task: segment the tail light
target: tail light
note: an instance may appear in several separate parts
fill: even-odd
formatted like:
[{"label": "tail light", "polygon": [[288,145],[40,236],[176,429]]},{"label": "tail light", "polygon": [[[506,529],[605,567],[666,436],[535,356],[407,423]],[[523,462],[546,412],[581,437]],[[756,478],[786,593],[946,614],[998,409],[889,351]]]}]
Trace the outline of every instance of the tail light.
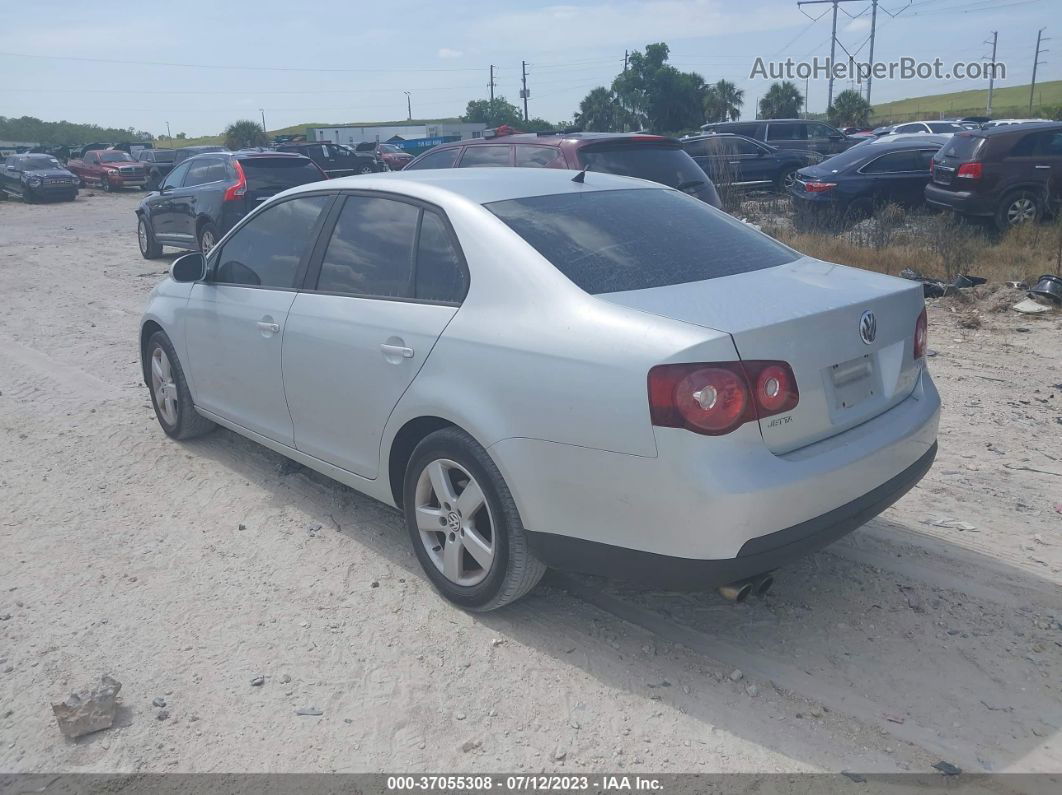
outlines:
[{"label": "tail light", "polygon": [[960,165],[956,173],[957,177],[967,178],[973,180],[980,180],[982,177],[982,162],[970,162]]},{"label": "tail light", "polygon": [[651,421],[656,426],[682,428],[706,435],[723,435],[731,432],[743,424],[793,409],[797,405],[799,397],[795,378],[789,365],[785,362],[765,361],[730,362],[657,365],[648,372],[648,387]]},{"label": "tail light", "polygon": [[936,164],[936,162],[935,161],[931,159],[929,168],[931,177],[935,172]]},{"label": "tail light", "polygon": [[825,192],[831,190],[836,187],[836,183],[823,182],[817,181],[808,181],[804,183],[804,188],[806,192]]},{"label": "tail light", "polygon": [[923,308],[916,322],[913,345],[913,355],[916,360],[925,356],[927,347],[927,316],[926,309]]},{"label": "tail light", "polygon": [[237,182],[227,188],[223,197],[223,201],[233,201],[242,198],[246,195],[247,187],[247,183],[245,173],[242,166],[238,160],[234,160],[233,162],[237,176]]}]

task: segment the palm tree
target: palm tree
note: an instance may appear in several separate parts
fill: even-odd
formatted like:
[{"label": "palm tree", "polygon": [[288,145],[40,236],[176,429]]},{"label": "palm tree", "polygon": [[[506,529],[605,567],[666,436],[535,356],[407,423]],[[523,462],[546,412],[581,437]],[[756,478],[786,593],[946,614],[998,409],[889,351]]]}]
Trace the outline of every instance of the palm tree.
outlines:
[{"label": "palm tree", "polygon": [[796,118],[799,114],[800,110],[804,103],[804,98],[797,88],[795,84],[789,81],[773,82],[760,102],[760,117],[765,119],[780,118]]},{"label": "palm tree", "polygon": [[576,126],[585,131],[597,131],[601,132],[622,131],[627,115],[613,92],[604,87],[597,87],[587,94],[580,104],[574,120]]},{"label": "palm tree", "polygon": [[259,123],[251,120],[239,120],[229,125],[224,132],[224,143],[227,148],[233,151],[243,149],[269,145],[270,139]]},{"label": "palm tree", "polygon": [[739,119],[744,99],[744,90],[736,88],[735,83],[722,79],[715,84],[708,87],[705,92],[704,107],[707,122],[735,121]]},{"label": "palm tree", "polygon": [[827,111],[827,116],[831,123],[839,127],[868,127],[869,116],[873,110],[865,98],[859,92],[851,90],[844,90],[835,97],[833,105]]}]

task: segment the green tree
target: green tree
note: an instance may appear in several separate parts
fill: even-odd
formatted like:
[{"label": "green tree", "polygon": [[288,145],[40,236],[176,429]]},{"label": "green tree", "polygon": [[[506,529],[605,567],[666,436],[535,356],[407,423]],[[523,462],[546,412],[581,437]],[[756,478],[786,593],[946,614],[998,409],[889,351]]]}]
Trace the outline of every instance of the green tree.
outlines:
[{"label": "green tree", "polygon": [[804,103],[804,97],[792,81],[773,82],[760,102],[760,117],[766,119],[789,118],[797,118]]},{"label": "green tree", "polygon": [[597,87],[590,91],[580,103],[578,111],[575,116],[574,125],[583,131],[613,132],[624,130],[626,124],[629,120],[628,114],[612,91],[604,87]]},{"label": "green tree", "polygon": [[239,120],[229,125],[223,133],[224,143],[229,150],[236,150],[269,145],[270,139],[259,123],[252,120]]},{"label": "green tree", "polygon": [[185,132],[179,132],[176,134],[176,138],[180,140],[183,140],[187,138],[187,136]]},{"label": "green tree", "polygon": [[832,124],[839,127],[867,127],[872,110],[869,103],[859,92],[851,90],[844,90],[836,96],[833,103],[827,111],[827,117]]},{"label": "green tree", "polygon": [[627,68],[614,79],[612,89],[627,117],[628,126],[647,127],[658,132],[675,132],[698,127],[704,120],[703,100],[705,89],[704,78],[695,72],[682,72],[668,64],[669,48],[665,42],[647,45],[645,51],[631,53]]},{"label": "green tree", "polygon": [[722,78],[716,83],[706,88],[704,98],[705,121],[713,122],[738,121],[744,101],[744,90],[737,88],[735,84]]},{"label": "green tree", "polygon": [[522,123],[522,115],[517,107],[500,95],[493,100],[472,100],[468,102],[465,113],[462,117],[463,121],[473,123],[485,123],[490,129],[505,124],[518,129]]}]

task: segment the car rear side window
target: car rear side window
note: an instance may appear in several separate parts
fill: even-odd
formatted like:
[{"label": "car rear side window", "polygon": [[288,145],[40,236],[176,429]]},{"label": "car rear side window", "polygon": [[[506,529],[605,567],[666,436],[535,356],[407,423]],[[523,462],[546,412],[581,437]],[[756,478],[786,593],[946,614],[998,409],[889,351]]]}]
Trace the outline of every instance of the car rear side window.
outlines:
[{"label": "car rear side window", "polygon": [[424,211],[417,247],[415,286],[416,299],[460,303],[467,290],[467,276],[462,260],[446,225],[440,216],[430,211]]},{"label": "car rear side window", "polygon": [[861,172],[866,173],[895,173],[928,170],[928,162],[924,162],[915,149],[884,154],[862,167]]},{"label": "car rear side window", "polygon": [[444,149],[430,153],[407,166],[402,170],[433,169],[439,169],[452,168],[461,149],[455,146],[454,148]]},{"label": "car rear side window", "polygon": [[560,151],[552,147],[533,145],[515,145],[515,166],[520,167],[546,167],[560,156]]},{"label": "car rear side window", "polygon": [[506,145],[477,145],[467,147],[460,162],[460,167],[508,167],[510,163],[510,147]]},{"label": "car rear side window", "polygon": [[317,289],[326,292],[336,292],[362,296],[395,298],[411,296],[413,249],[420,209],[413,205],[388,199],[365,196],[348,196],[340,213],[323,259]]},{"label": "car rear side window", "polygon": [[672,187],[705,183],[705,174],[687,152],[674,146],[619,144],[583,147],[579,151],[580,164],[593,172],[601,172],[645,179]]},{"label": "car rear side window", "polygon": [[308,196],[287,200],[263,209],[237,230],[223,246],[213,280],[217,283],[260,287],[293,288],[301,261],[306,254],[312,240],[320,213],[331,202],[332,196]]},{"label": "car rear side window", "polygon": [[767,140],[807,140],[807,126],[799,123],[769,123],[767,129]]},{"label": "car rear side window", "polygon": [[800,255],[745,224],[690,197],[668,190],[632,189],[540,196],[490,203],[485,206],[586,293],[595,294],[636,290],[705,280],[772,267],[796,260]]}]

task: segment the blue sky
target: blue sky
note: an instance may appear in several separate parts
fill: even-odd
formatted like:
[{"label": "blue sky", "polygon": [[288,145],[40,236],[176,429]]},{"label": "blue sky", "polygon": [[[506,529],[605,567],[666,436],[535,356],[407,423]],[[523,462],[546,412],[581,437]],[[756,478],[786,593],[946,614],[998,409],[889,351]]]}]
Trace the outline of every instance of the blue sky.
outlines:
[{"label": "blue sky", "polygon": [[[746,90],[746,115],[768,83],[747,78],[755,57],[804,59],[829,53],[830,14],[812,22],[792,0],[591,0],[565,3],[407,0],[394,4],[356,0],[311,0],[306,3],[228,0],[134,3],[103,0],[36,0],[23,11],[7,16],[0,28],[0,116],[27,115],[165,132],[167,120],[173,133],[214,134],[237,117],[259,118],[262,107],[270,129],[297,123],[390,120],[406,117],[406,90],[411,92],[414,118],[459,115],[469,99],[486,97],[490,64],[495,64],[496,93],[518,101],[521,59],[529,62],[530,114],[554,121],[570,118],[587,90],[608,83],[622,67],[624,50],[663,40],[672,48],[672,64],[713,81],[725,77]],[[989,51],[982,41],[999,30],[998,59],[1008,64],[1008,77],[997,86],[1028,83],[1037,27],[1056,39],[1037,80],[1062,78],[1062,30],[1059,0],[881,0],[879,12],[875,59],[976,60]],[[985,86],[983,81],[881,81],[874,81],[874,102]],[[838,23],[840,41],[852,51],[864,44],[869,32],[870,2],[844,2]],[[826,80],[809,85],[809,109],[822,111],[826,102]],[[829,5],[804,6],[812,17],[829,11]],[[152,62],[156,65],[112,63],[106,61]]]}]

